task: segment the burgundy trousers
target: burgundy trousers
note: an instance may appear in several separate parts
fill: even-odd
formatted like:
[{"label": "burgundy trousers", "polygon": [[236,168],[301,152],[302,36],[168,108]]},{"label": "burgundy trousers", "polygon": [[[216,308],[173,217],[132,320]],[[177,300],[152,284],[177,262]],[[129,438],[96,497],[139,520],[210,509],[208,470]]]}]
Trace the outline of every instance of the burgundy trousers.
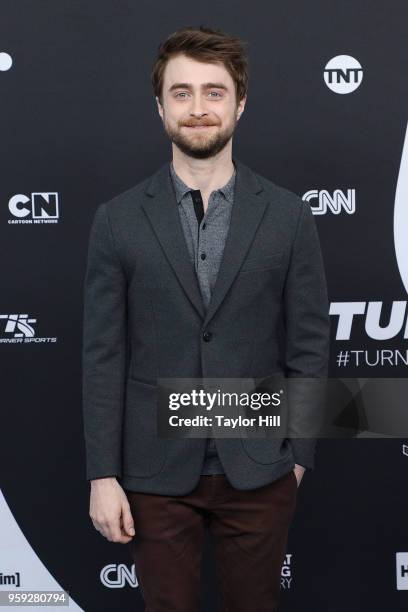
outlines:
[{"label": "burgundy trousers", "polygon": [[253,490],[238,490],[231,485],[224,474],[202,475],[195,489],[187,495],[171,496],[126,491],[135,525],[135,534],[129,545],[140,589],[145,602],[145,612],[200,612],[200,566],[205,524],[210,529],[214,546],[215,568],[220,608],[224,612],[275,612],[279,601],[281,569],[285,557],[288,532],[295,510],[298,484],[294,471],[290,471],[271,483]]}]

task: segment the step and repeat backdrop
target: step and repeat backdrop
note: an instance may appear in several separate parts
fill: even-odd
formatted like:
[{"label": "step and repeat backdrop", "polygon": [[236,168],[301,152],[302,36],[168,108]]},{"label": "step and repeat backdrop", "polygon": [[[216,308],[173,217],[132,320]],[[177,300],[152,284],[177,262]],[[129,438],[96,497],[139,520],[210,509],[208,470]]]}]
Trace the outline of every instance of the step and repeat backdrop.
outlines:
[{"label": "step and repeat backdrop", "polygon": [[[402,1],[362,1],[210,2],[200,7],[184,1],[175,4],[138,1],[0,0],[0,237],[1,259],[0,330],[1,392],[0,592],[64,590],[70,594],[69,608],[94,612],[105,610],[144,610],[138,580],[127,546],[106,541],[94,528],[89,517],[89,485],[86,481],[81,398],[81,353],[83,288],[89,229],[97,205],[143,180],[171,157],[171,145],[162,128],[150,82],[150,72],[159,43],[172,32],[185,25],[206,25],[224,30],[248,42],[250,76],[247,106],[234,137],[233,153],[260,174],[300,195],[315,215],[326,267],[332,327],[330,377],[341,379],[403,379],[407,376],[408,354],[407,294],[408,290],[408,50],[407,43],[408,5]],[[306,472],[298,492],[298,505],[281,574],[282,612],[365,612],[408,611],[408,540],[407,513],[408,431],[379,431],[376,436],[358,427],[349,436],[319,440],[315,470]],[[206,536],[202,568],[203,610],[215,610],[215,580],[211,543]],[[392,397],[384,396],[381,405],[384,417],[392,413]]]}]

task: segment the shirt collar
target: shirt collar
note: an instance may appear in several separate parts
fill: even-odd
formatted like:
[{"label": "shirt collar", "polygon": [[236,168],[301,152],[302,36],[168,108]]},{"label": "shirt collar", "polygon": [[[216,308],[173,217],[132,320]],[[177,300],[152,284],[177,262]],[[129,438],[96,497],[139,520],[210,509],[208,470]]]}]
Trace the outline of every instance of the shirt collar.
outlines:
[{"label": "shirt collar", "polygon": [[[193,189],[186,185],[178,175],[175,171],[171,160],[169,164],[169,169],[171,177],[173,182],[177,203],[180,204],[185,194]],[[234,163],[234,171],[231,177],[227,183],[222,187],[216,191],[220,191],[227,201],[232,202],[234,193],[234,189],[237,171]]]}]

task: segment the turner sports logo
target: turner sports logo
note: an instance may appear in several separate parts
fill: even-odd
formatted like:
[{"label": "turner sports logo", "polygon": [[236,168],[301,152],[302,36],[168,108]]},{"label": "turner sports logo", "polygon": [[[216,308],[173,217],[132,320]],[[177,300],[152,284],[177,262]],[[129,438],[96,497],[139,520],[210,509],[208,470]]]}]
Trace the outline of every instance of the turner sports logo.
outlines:
[{"label": "turner sports logo", "polygon": [[30,197],[23,194],[17,194],[11,197],[8,203],[8,207],[12,217],[8,221],[9,224],[31,224],[58,223],[59,215],[59,201],[57,192],[33,192]]},{"label": "turner sports logo", "polygon": [[35,335],[34,325],[37,321],[37,319],[29,318],[27,314],[0,314],[0,343],[5,344],[42,343],[53,343],[57,341],[57,337],[39,337]]}]

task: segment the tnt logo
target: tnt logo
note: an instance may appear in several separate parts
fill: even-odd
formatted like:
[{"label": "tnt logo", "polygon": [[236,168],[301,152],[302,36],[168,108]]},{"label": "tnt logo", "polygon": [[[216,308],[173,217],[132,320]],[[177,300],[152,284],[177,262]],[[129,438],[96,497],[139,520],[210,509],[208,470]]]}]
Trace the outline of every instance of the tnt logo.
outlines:
[{"label": "tnt logo", "polygon": [[310,190],[303,195],[303,200],[308,202],[311,206],[313,214],[318,215],[324,215],[329,211],[333,214],[338,215],[343,211],[348,214],[354,214],[356,209],[355,202],[355,189],[348,189],[346,193],[337,188],[331,195],[327,190]]},{"label": "tnt logo", "polygon": [[59,216],[58,192],[33,192],[30,197],[23,194],[17,194],[11,197],[8,204],[8,208],[14,219],[8,221],[11,223],[56,223]]},{"label": "tnt logo", "polygon": [[6,323],[4,331],[5,333],[12,334],[14,338],[29,337],[34,337],[35,331],[31,324],[32,323],[36,323],[36,319],[30,318],[29,320],[27,314],[0,314],[0,319],[6,319]]},{"label": "tnt logo", "polygon": [[331,59],[326,65],[324,69],[324,79],[327,86],[334,92],[340,94],[347,94],[356,90],[361,84],[363,77],[363,71],[359,62],[351,56],[347,55],[340,55]]},{"label": "tnt logo", "polygon": [[11,67],[13,62],[12,63],[12,58],[8,53],[4,52],[0,52],[0,71],[4,72],[10,70]]},{"label": "tnt logo", "polygon": [[397,552],[396,555],[396,568],[397,586],[397,590],[408,590],[408,552]]}]

